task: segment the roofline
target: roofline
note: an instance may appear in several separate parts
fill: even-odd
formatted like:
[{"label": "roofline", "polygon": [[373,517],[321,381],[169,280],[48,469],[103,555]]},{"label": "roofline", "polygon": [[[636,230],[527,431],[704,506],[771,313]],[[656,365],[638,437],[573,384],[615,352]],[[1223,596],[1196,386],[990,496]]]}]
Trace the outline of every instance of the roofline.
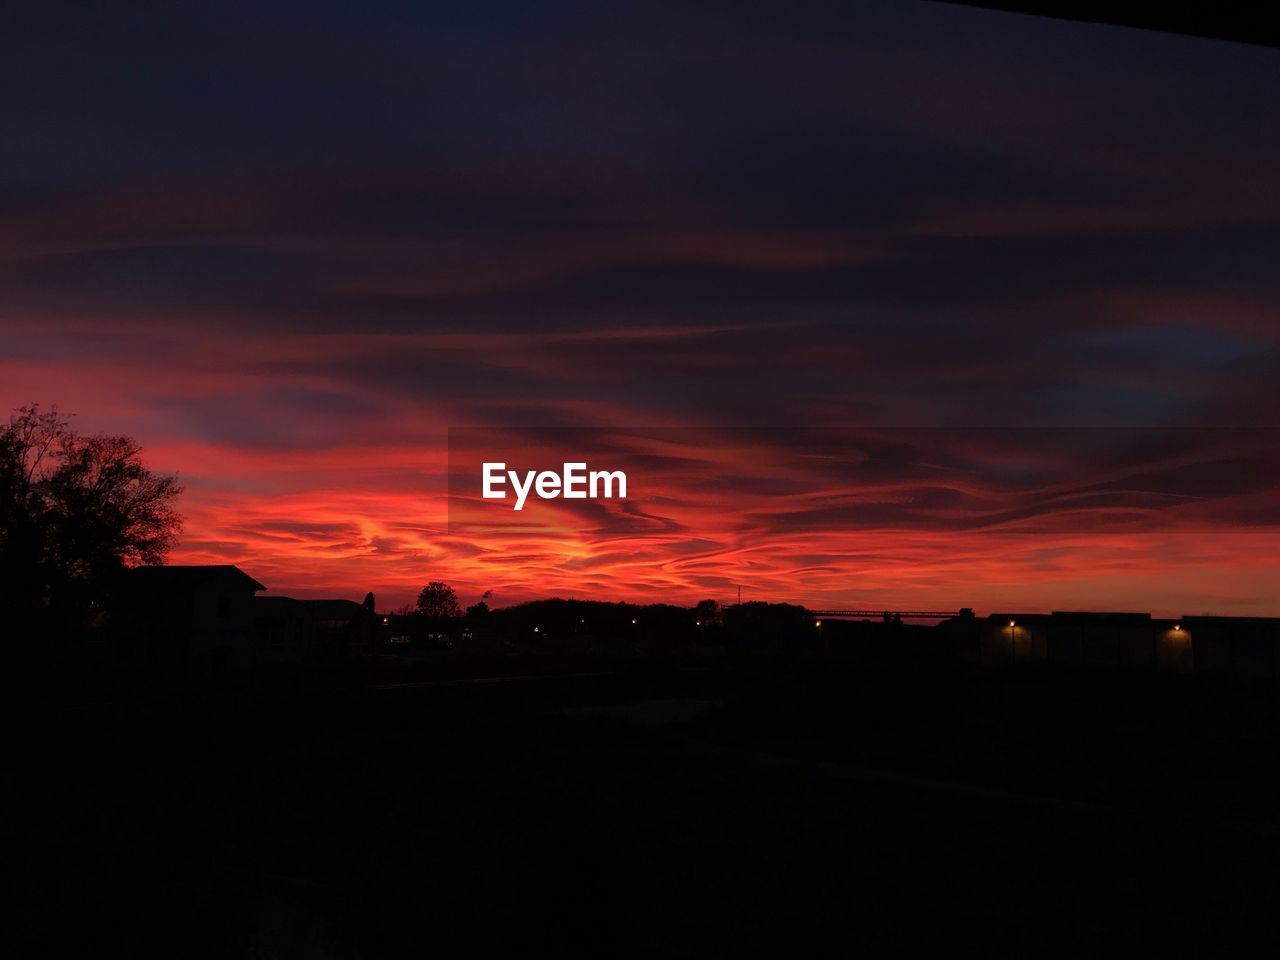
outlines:
[{"label": "roofline", "polygon": [[145,571],[181,571],[204,570],[212,574],[216,572],[231,572],[248,581],[253,588],[253,592],[264,591],[269,589],[256,579],[234,564],[150,564],[131,568],[128,572],[133,573]]}]

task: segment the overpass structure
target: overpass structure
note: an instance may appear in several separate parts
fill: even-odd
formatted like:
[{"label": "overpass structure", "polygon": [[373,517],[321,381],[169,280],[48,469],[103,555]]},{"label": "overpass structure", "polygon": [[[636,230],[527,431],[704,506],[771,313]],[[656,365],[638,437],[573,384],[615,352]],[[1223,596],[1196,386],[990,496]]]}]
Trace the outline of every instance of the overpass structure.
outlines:
[{"label": "overpass structure", "polygon": [[809,611],[815,618],[840,619],[859,619],[876,618],[891,619],[942,620],[954,618],[972,612],[963,610],[955,611],[907,611],[856,609],[831,609],[829,610],[813,610]]}]

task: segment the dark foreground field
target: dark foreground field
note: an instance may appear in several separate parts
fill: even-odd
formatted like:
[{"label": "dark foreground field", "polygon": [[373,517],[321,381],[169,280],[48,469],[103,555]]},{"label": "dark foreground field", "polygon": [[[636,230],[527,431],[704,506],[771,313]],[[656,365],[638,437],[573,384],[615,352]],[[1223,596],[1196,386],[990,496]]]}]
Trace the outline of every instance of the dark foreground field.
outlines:
[{"label": "dark foreground field", "polygon": [[481,954],[705,957],[759,955],[886,955],[928,949],[940,955],[1170,956],[1275,953],[1280,872],[1276,714],[1271,693],[1213,689],[1181,678],[1090,678],[1033,673],[916,677],[780,662],[730,674],[665,672],[403,688],[328,696],[24,709],[11,719],[2,830],[10,886],[3,939],[8,956],[367,957]]}]

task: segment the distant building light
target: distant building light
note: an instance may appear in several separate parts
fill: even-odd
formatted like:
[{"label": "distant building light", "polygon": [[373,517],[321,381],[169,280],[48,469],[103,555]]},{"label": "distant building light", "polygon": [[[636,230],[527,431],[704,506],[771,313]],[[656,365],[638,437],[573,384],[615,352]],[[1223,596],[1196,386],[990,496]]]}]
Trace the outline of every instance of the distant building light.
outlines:
[{"label": "distant building light", "polygon": [[634,618],[631,619],[631,624],[634,625],[637,623],[637,620]]},{"label": "distant building light", "polygon": [[816,622],[815,620],[815,627],[821,628],[820,627],[822,626],[822,622],[821,620],[817,620]]}]

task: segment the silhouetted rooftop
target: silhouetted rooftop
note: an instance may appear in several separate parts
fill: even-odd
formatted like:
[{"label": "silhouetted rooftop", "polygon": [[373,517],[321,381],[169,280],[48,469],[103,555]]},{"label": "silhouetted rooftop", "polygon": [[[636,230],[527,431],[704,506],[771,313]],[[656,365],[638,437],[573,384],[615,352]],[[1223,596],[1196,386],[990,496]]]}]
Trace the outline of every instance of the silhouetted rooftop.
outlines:
[{"label": "silhouetted rooftop", "polygon": [[1101,611],[1053,611],[1051,615],[1058,618],[1095,618],[1113,620],[1123,620],[1146,621],[1151,620],[1151,614],[1147,612]]},{"label": "silhouetted rooftop", "polygon": [[164,565],[160,566],[142,566],[131,569],[127,575],[130,582],[156,588],[191,587],[214,579],[230,577],[241,578],[255,591],[267,590],[265,586],[234,565]]},{"label": "silhouetted rooftop", "polygon": [[363,608],[361,604],[353,600],[341,599],[300,599],[282,596],[254,597],[255,609],[279,611],[290,610],[309,614],[319,619],[349,619],[360,613]]},{"label": "silhouetted rooftop", "polygon": [[342,599],[320,599],[304,601],[315,616],[321,619],[350,619],[359,613],[362,609],[361,605],[354,601]]}]

